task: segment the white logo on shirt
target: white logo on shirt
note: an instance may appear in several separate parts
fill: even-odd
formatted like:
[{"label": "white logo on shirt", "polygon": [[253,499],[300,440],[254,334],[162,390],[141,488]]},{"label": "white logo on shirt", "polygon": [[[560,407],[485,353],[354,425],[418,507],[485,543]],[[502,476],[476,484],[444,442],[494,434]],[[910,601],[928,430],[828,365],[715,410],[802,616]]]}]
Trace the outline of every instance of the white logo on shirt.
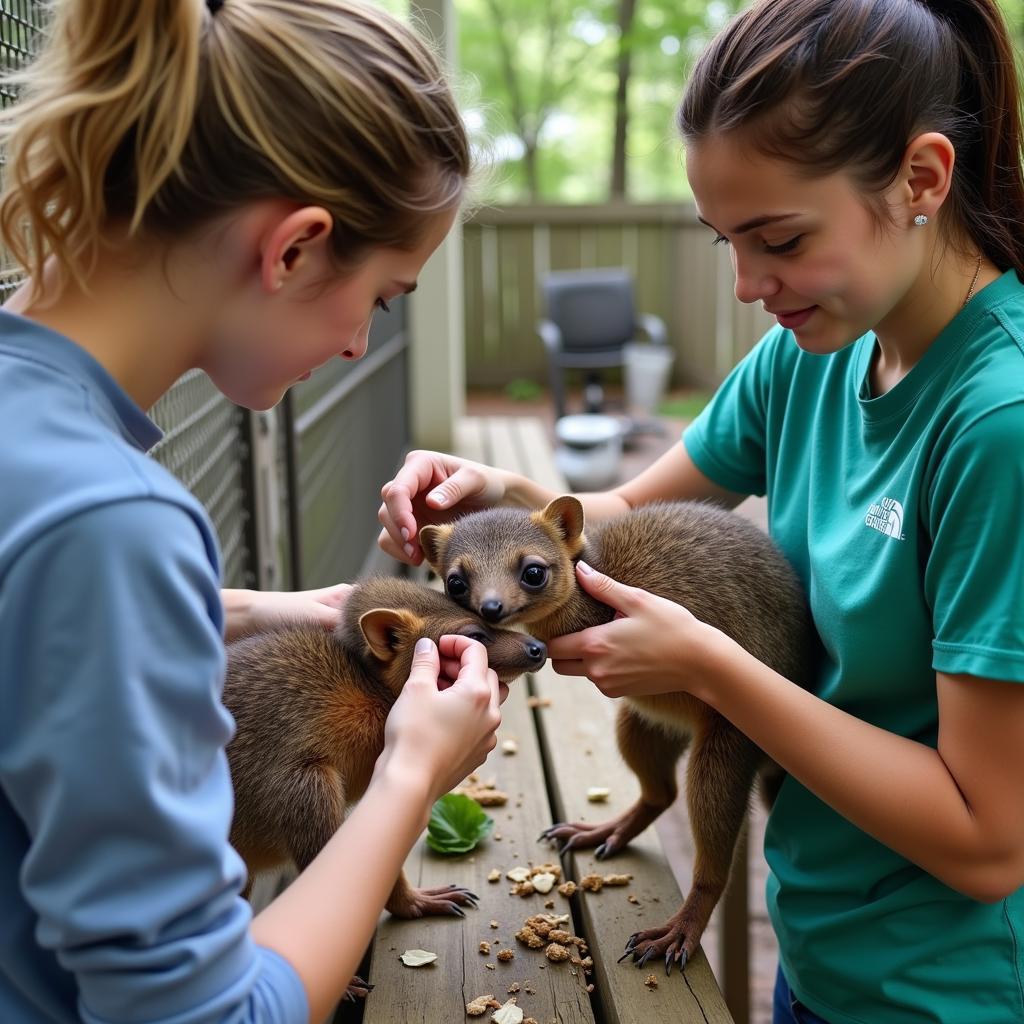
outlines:
[{"label": "white logo on shirt", "polygon": [[900,502],[892,498],[882,497],[878,503],[872,504],[865,518],[865,525],[895,539],[901,540],[905,538],[903,531],[904,509]]}]

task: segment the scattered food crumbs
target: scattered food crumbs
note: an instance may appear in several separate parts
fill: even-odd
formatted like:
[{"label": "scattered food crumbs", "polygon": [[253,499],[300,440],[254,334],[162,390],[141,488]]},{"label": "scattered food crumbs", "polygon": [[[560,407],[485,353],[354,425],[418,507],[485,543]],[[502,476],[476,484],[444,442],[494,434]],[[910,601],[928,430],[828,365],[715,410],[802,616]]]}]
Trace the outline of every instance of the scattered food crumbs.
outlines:
[{"label": "scattered food crumbs", "polygon": [[493,994],[488,994],[477,997],[466,1004],[466,1012],[468,1016],[482,1016],[489,1009],[495,1009],[500,1008],[501,1004],[494,998]]},{"label": "scattered food crumbs", "polygon": [[488,874],[487,878],[488,882],[494,883],[500,881],[501,877],[501,870],[497,868],[493,868]]},{"label": "scattered food crumbs", "polygon": [[538,1021],[534,1018],[528,1017],[523,1020],[522,1024],[538,1024]]},{"label": "scattered food crumbs", "polygon": [[605,885],[612,886],[623,886],[628,884],[632,879],[634,875],[626,873],[627,874],[610,874],[603,876],[603,881]]},{"label": "scattered food crumbs", "polygon": [[545,957],[550,961],[554,963],[566,961],[570,958],[570,952],[562,945],[552,941],[544,950]]},{"label": "scattered food crumbs", "polygon": [[639,905],[639,901],[635,895],[629,894],[627,897],[627,901],[635,905]]},{"label": "scattered food crumbs", "polygon": [[578,887],[576,882],[569,880],[558,887],[558,892],[565,897],[572,897],[577,891]]},{"label": "scattered food crumbs", "polygon": [[531,875],[550,874],[554,875],[556,879],[560,878],[562,873],[561,866],[556,863],[546,863],[532,867],[531,871]]},{"label": "scattered food crumbs", "polygon": [[535,989],[527,982],[524,986],[524,991],[529,995],[535,994]]},{"label": "scattered food crumbs", "polygon": [[479,944],[479,950],[480,954],[485,955],[489,955],[491,948],[491,944],[487,941],[481,940]]},{"label": "scattered food crumbs", "polygon": [[401,961],[408,967],[420,967],[432,963],[438,959],[437,954],[432,952],[416,949],[404,951],[400,956]]},{"label": "scattered food crumbs", "polygon": [[525,881],[515,882],[510,891],[510,895],[526,896],[532,894],[535,890],[533,883],[529,880]]},{"label": "scattered food crumbs", "polygon": [[502,742],[501,747],[503,754],[508,755],[515,755],[518,751],[518,742],[514,739],[507,739]]},{"label": "scattered food crumbs", "polygon": [[544,901],[544,907],[547,909],[553,909],[554,905],[554,900],[550,899]]},{"label": "scattered food crumbs", "polygon": [[524,1014],[521,1008],[516,1005],[516,997],[513,997],[502,1005],[499,1009],[495,1010],[491,1017],[491,1021],[495,1024],[522,1024],[524,1018]]},{"label": "scattered food crumbs", "polygon": [[511,869],[506,873],[506,877],[511,881],[516,882],[522,882],[530,878],[531,872],[528,867],[516,866]]},{"label": "scattered food crumbs", "polygon": [[538,949],[544,946],[544,942],[543,938],[528,926],[524,925],[519,931],[515,933],[515,938],[531,949]]},{"label": "scattered food crumbs", "polygon": [[499,926],[499,924],[497,920],[491,920],[489,923],[491,928],[496,930]]},{"label": "scattered food crumbs", "polygon": [[656,975],[650,973],[645,979],[644,984],[650,989],[656,989],[658,986],[658,981]]},{"label": "scattered food crumbs", "polygon": [[496,970],[496,965],[492,963],[485,963],[485,968],[492,971]]},{"label": "scattered food crumbs", "polygon": [[504,838],[503,837],[501,833],[496,831],[493,836],[494,841],[500,841]]},{"label": "scattered food crumbs", "polygon": [[606,802],[610,794],[610,789],[606,787],[589,787],[586,792],[588,802]]},{"label": "scattered food crumbs", "polygon": [[590,874],[583,876],[580,880],[579,885],[583,890],[593,892],[600,892],[604,884],[604,880],[602,876],[597,874]]},{"label": "scattered food crumbs", "polygon": [[511,949],[501,949],[496,955],[498,961],[503,962],[511,962],[515,957],[515,952]]},{"label": "scattered food crumbs", "polygon": [[508,794],[496,788],[494,781],[480,782],[469,777],[463,784],[456,788],[453,792],[467,796],[474,800],[482,806],[501,806],[508,802]]},{"label": "scattered food crumbs", "polygon": [[527,698],[527,704],[529,708],[548,707],[552,705],[551,697],[531,696]]},{"label": "scattered food crumbs", "polygon": [[507,994],[515,994],[519,992],[521,988],[520,983],[514,981],[507,989]]}]

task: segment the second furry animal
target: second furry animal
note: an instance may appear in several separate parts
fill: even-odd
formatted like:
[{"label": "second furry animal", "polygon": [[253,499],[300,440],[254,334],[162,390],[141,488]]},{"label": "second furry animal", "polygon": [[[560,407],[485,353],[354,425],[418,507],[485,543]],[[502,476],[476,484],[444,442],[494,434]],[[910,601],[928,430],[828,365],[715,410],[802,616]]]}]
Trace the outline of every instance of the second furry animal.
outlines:
[{"label": "second furry animal", "polygon": [[[471,514],[449,525],[423,527],[419,539],[427,559],[444,581],[449,596],[492,623],[522,623],[543,640],[610,621],[615,611],[587,595],[576,583],[574,563],[581,559],[614,579],[682,604],[700,619],[726,633],[757,658],[791,680],[806,684],[810,678],[813,636],[804,594],[793,570],[767,536],[743,517],[709,504],[691,502],[655,503],[585,527],[580,501],[564,495],[540,511],[491,509]],[[677,798],[676,763],[689,744],[692,748],[687,770],[686,794],[696,853],[692,885],[682,907],[666,924],[632,935],[625,949],[640,966],[654,956],[664,957],[667,971],[693,957],[709,918],[727,883],[736,840],[742,827],[756,773],[767,760],[759,749],[722,716],[685,692],[624,699],[618,708],[617,739],[623,758],[640,780],[640,799],[620,817],[601,824],[558,823],[544,834],[568,848],[597,847],[598,858],[615,853],[655,820]],[[778,768],[769,779],[778,785]]]},{"label": "second furry animal", "polygon": [[[346,600],[340,623],[332,633],[317,624],[284,624],[229,643],[224,702],[236,720],[236,734],[226,750],[236,799],[230,839],[241,855],[252,874],[292,861],[301,871],[310,863],[342,823],[347,807],[362,796],[384,744],[385,719],[410,673],[416,640],[425,636],[436,642],[446,633],[474,637],[488,648],[488,663],[504,683],[546,661],[546,646],[524,633],[491,627],[435,590],[396,578],[378,577],[356,586]],[[462,913],[460,906],[473,902],[473,895],[459,885],[426,890],[413,888],[401,874],[385,907],[398,917],[413,918],[431,914]]]}]

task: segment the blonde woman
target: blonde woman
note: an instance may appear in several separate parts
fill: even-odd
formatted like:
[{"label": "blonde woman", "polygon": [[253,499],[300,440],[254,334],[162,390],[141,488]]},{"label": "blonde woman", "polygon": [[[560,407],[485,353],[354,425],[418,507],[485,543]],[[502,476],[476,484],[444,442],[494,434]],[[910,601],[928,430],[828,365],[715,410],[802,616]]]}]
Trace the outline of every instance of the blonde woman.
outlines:
[{"label": "blonde woman", "polygon": [[6,179],[0,209],[3,241],[29,274],[0,317],[0,688],[0,1020],[6,1022],[321,1021],[344,993],[405,856],[425,823],[432,801],[481,761],[493,746],[501,693],[482,646],[453,637],[419,652],[409,683],[393,709],[366,805],[388,806],[383,817],[358,808],[306,872],[256,919],[240,895],[245,869],[227,841],[233,802],[224,751],[233,726],[219,699],[224,667],[222,633],[303,605],[329,619],[344,590],[261,600],[237,591],[220,600],[217,543],[205,512],[177,481],[144,454],[160,433],[144,413],[188,368],[201,367],[228,398],[251,409],[268,409],[294,383],[333,357],[361,358],[373,310],[412,288],[423,264],[453,223],[469,169],[467,140],[455,105],[431,54],[411,31],[359,0],[68,0],[57,5],[43,53],[21,82],[22,99],[5,117]]}]

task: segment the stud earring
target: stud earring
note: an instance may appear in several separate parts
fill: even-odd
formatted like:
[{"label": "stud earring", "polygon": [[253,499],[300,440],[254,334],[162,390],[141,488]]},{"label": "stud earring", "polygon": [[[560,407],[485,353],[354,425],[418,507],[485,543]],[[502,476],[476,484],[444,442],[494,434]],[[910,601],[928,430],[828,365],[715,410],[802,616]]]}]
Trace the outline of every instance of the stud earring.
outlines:
[{"label": "stud earring", "polygon": [[928,223],[929,219],[927,215],[923,214],[917,214],[914,219],[914,224],[919,227],[923,227]]}]

